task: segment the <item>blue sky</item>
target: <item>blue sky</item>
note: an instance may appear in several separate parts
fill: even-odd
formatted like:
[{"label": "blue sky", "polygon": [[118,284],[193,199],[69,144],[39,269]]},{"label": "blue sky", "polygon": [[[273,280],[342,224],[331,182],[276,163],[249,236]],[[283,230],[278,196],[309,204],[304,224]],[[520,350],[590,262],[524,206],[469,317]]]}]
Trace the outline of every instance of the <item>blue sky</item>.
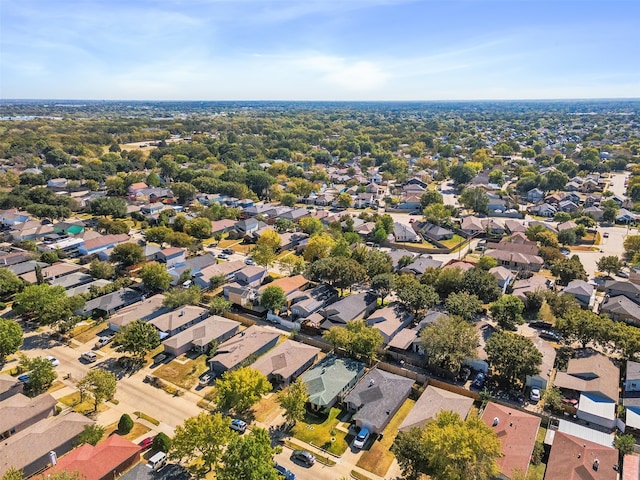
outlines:
[{"label": "blue sky", "polygon": [[272,0],[0,0],[0,98],[187,100],[402,100],[607,98],[640,97],[640,1],[502,0]]}]

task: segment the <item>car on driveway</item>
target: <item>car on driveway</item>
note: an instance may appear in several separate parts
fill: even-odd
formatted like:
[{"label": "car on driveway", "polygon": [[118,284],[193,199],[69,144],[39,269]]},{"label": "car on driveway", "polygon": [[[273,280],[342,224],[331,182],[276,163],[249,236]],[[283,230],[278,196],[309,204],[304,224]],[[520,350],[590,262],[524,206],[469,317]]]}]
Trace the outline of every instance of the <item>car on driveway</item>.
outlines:
[{"label": "car on driveway", "polygon": [[18,375],[18,380],[21,382],[26,384],[30,382],[31,381],[30,374],[31,373],[26,373],[19,376]]},{"label": "car on driveway", "polygon": [[238,432],[243,433],[246,431],[247,426],[246,422],[243,421],[239,419],[233,419],[231,422],[230,428]]},{"label": "car on driveway", "polygon": [[285,478],[285,480],[295,480],[296,478],[295,474],[289,470],[285,467],[276,463],[275,468],[278,473],[281,476]]},{"label": "car on driveway", "polygon": [[536,388],[532,388],[530,392],[530,400],[537,403],[541,398],[541,394],[540,389]]},{"label": "car on driveway", "polygon": [[223,252],[223,253],[218,254],[217,256],[220,260],[221,259],[225,260],[229,258],[229,255]]},{"label": "car on driveway", "polygon": [[80,358],[85,361],[87,362],[92,363],[96,362],[98,357],[97,356],[94,352],[88,351],[90,352],[85,352],[81,354]]},{"label": "car on driveway", "polygon": [[153,443],[154,438],[153,436],[151,437],[147,437],[140,442],[139,443],[138,445],[143,448],[145,449],[150,447]]},{"label": "car on driveway", "polygon": [[370,434],[369,430],[365,427],[361,427],[359,432],[355,438],[353,442],[353,447],[357,449],[362,449],[368,440],[370,435]]},{"label": "car on driveway", "polygon": [[101,337],[100,336],[95,344],[95,345],[96,348],[100,348],[108,344],[111,340],[111,338],[110,337],[102,336]]},{"label": "car on driveway", "polygon": [[481,373],[478,373],[473,381],[471,386],[478,389],[482,389],[483,388],[486,381],[486,377],[484,373],[480,372]]},{"label": "car on driveway", "polygon": [[231,255],[235,253],[235,251],[233,249],[229,248],[224,248],[222,252],[228,255]]},{"label": "car on driveway", "polygon": [[246,258],[248,259],[245,259],[245,264],[248,265],[252,266],[256,264],[254,260],[250,258]]},{"label": "car on driveway", "polygon": [[316,460],[315,456],[309,452],[302,450],[294,450],[292,453],[291,458],[302,463],[307,466],[311,466],[315,464]]},{"label": "car on driveway", "polygon": [[562,336],[558,333],[554,331],[550,330],[543,330],[539,332],[539,337],[543,339],[558,342],[562,340]]},{"label": "car on driveway", "polygon": [[59,361],[56,357],[52,356],[45,356],[44,358],[47,360],[55,367],[59,366],[60,362]]},{"label": "car on driveway", "polygon": [[207,373],[208,374],[204,374],[199,380],[199,386],[204,388],[205,387],[209,385],[212,379],[213,378],[211,374]]}]

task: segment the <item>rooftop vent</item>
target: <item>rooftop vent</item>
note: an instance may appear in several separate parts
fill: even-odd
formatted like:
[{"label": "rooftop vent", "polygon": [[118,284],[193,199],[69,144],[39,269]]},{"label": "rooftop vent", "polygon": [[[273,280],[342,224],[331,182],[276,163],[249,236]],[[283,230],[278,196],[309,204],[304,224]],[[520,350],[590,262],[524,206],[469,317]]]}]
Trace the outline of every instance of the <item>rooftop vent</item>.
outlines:
[{"label": "rooftop vent", "polygon": [[596,458],[593,463],[593,469],[594,471],[598,471],[599,465],[599,460]]},{"label": "rooftop vent", "polygon": [[492,427],[493,425],[494,427],[498,425],[499,423],[499,419],[498,417],[494,417],[493,423]]}]

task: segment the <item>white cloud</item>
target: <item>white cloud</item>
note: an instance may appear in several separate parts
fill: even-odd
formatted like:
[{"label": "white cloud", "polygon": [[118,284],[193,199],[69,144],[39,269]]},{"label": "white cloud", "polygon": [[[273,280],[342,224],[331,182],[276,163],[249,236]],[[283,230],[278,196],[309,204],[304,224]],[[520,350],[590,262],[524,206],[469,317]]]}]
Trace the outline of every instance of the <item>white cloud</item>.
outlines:
[{"label": "white cloud", "polygon": [[334,56],[322,55],[315,55],[303,56],[300,58],[293,60],[292,64],[306,70],[306,74],[311,74],[315,73],[320,74],[320,80],[336,87],[354,91],[359,91],[363,90],[372,91],[382,87],[387,81],[390,75],[382,69],[380,65],[375,62],[367,60],[353,60]]}]

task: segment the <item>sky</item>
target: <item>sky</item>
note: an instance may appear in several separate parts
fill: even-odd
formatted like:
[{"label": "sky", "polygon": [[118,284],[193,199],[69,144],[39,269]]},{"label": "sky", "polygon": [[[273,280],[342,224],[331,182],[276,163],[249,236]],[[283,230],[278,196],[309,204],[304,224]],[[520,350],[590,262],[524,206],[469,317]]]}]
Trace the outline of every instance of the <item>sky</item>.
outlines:
[{"label": "sky", "polygon": [[225,0],[0,0],[0,99],[195,100],[437,100],[621,98],[640,98],[640,0]]}]

